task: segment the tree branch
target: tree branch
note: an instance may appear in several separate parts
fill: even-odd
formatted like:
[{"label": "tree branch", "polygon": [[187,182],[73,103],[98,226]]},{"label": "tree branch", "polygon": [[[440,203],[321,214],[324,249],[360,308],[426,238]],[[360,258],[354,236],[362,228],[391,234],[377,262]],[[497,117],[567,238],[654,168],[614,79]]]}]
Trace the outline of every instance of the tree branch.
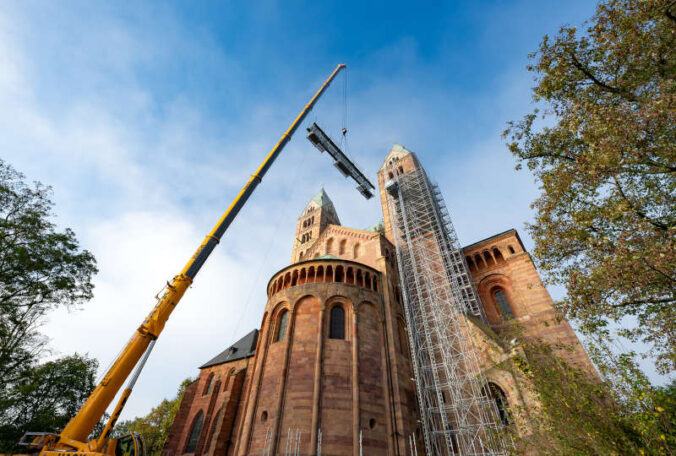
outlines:
[{"label": "tree branch", "polygon": [[675,279],[659,269],[649,264],[645,259],[646,258],[642,258],[642,261],[648,268],[661,275],[665,278],[671,282],[672,282],[676,283],[676,279]]},{"label": "tree branch", "polygon": [[612,178],[618,191],[621,196],[640,218],[646,221],[652,225],[664,231],[668,231],[670,227],[664,223],[654,220],[649,217],[637,207],[633,203],[626,195],[623,190],[616,176],[612,176]]},{"label": "tree branch", "polygon": [[676,298],[664,298],[660,299],[637,299],[629,301],[624,301],[611,307],[617,308],[621,307],[638,306],[648,304],[663,304],[672,303],[676,302]]},{"label": "tree branch", "polygon": [[675,15],[671,12],[671,8],[675,5],[676,5],[676,1],[673,1],[671,4],[667,5],[666,9],[665,7],[665,14],[667,17],[668,18],[673,21],[676,22],[676,15]]},{"label": "tree branch", "polygon": [[616,94],[621,95],[625,97],[631,101],[638,101],[638,99],[631,93],[615,87],[609,85],[605,83],[599,79],[586,67],[579,61],[573,52],[569,52],[572,60],[573,65],[595,84],[600,87],[606,91]]}]

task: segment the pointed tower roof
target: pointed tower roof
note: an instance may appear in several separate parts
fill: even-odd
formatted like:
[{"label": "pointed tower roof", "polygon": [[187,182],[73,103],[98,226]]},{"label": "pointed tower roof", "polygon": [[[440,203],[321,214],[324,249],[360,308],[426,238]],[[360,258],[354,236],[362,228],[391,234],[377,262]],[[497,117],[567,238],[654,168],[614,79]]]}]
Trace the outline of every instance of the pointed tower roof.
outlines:
[{"label": "pointed tower roof", "polygon": [[392,147],[391,151],[389,153],[385,158],[381,169],[385,168],[387,163],[391,160],[397,160],[402,158],[408,155],[412,155],[417,162],[417,158],[413,152],[408,150],[403,146],[399,144],[395,143]]},{"label": "pointed tower roof", "polygon": [[312,198],[312,201],[316,202],[320,207],[322,207],[329,204],[333,204],[331,200],[328,196],[323,187],[322,187],[320,191]]},{"label": "pointed tower roof", "polygon": [[322,209],[326,213],[332,215],[332,220],[328,223],[340,224],[340,222],[333,203],[326,192],[323,187],[322,187],[318,193],[309,201],[299,219],[307,215],[311,211],[317,209]]}]

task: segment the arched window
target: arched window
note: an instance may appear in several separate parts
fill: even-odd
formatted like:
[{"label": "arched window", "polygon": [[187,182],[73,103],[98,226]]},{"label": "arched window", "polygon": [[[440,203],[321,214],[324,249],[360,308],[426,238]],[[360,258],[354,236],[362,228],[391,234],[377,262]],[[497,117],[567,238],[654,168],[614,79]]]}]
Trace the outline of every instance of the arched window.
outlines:
[{"label": "arched window", "polygon": [[354,245],[353,250],[353,258],[357,259],[360,255],[360,244],[358,243]]},{"label": "arched window", "polygon": [[343,282],[344,280],[344,271],[342,266],[338,266],[336,267],[335,278],[335,282]]},{"label": "arched window", "polygon": [[498,248],[493,248],[493,256],[494,256],[496,261],[499,262],[505,261],[504,260],[504,258]]},{"label": "arched window", "polygon": [[227,391],[228,386],[230,382],[230,378],[232,375],[234,371],[234,369],[230,369],[227,373],[224,378],[223,385],[223,390],[221,391]]},{"label": "arched window", "polygon": [[326,247],[326,253],[328,254],[332,253],[333,249],[333,242],[334,242],[333,238],[331,238],[327,240]]},{"label": "arched window", "polygon": [[355,280],[354,271],[352,267],[348,267],[346,271],[346,277],[345,282],[349,284],[354,284],[355,282]]},{"label": "arched window", "polygon": [[185,453],[194,453],[196,449],[197,443],[202,429],[204,416],[203,412],[200,410],[194,419],[188,435],[188,438],[184,452]]},{"label": "arched window", "polygon": [[494,300],[502,316],[504,320],[515,318],[513,313],[509,302],[506,295],[503,290],[499,289],[493,293]]},{"label": "arched window", "polygon": [[345,339],[345,311],[341,306],[337,305],[331,309],[330,315],[329,334],[329,339]]},{"label": "arched window", "polygon": [[280,316],[279,316],[277,332],[275,341],[284,341],[286,334],[288,325],[289,313],[287,310],[283,310]]},{"label": "arched window", "polygon": [[345,254],[346,249],[346,245],[347,241],[344,239],[340,241],[339,248],[339,254],[343,255],[344,254]]},{"label": "arched window", "polygon": [[485,251],[483,254],[487,266],[491,266],[491,265],[495,264],[495,263],[491,255],[488,251]]},{"label": "arched window", "polygon": [[211,447],[211,442],[213,441],[214,435],[216,432],[218,422],[223,412],[223,408],[221,408],[213,419],[209,436],[205,446],[207,449]]},{"label": "arched window", "polygon": [[508,249],[510,253],[510,254],[514,254],[515,252],[514,248],[510,245],[509,247],[508,245]]},{"label": "arched window", "polygon": [[503,390],[497,385],[491,382],[489,382],[484,388],[484,392],[489,398],[493,400],[496,406],[501,421],[503,425],[507,426],[511,423],[511,418],[509,410],[509,405],[505,394]]},{"label": "arched window", "polygon": [[470,256],[466,257],[466,261],[469,269],[472,271],[476,270],[476,268],[474,264],[474,262]]},{"label": "arched window", "polygon": [[211,373],[208,378],[203,391],[203,396],[209,395],[211,391],[213,386],[214,378],[214,373]]}]

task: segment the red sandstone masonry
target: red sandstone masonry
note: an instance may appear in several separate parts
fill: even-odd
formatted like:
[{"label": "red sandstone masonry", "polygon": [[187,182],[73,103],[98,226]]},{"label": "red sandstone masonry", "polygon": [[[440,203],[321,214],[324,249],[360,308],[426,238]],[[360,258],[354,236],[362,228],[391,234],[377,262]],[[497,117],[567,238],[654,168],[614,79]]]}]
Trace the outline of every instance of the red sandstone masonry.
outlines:
[{"label": "red sandstone masonry", "polygon": [[186,387],[183,398],[176,416],[170,430],[165,446],[162,451],[162,456],[172,456],[182,454],[182,451],[179,451],[179,445],[184,439],[184,434],[186,434],[187,420],[198,383],[199,382],[195,381]]},{"label": "red sandstone masonry", "polygon": [[[566,344],[572,351],[561,351],[560,355],[596,376],[596,371],[570,325],[553,307],[553,302],[538,273],[529,255],[525,250],[515,230],[511,230],[463,249],[488,319],[495,330],[499,332],[513,324],[519,324],[527,338],[538,338],[552,344]],[[505,322],[500,314],[493,294],[499,289],[504,291],[515,316],[515,320]]]},{"label": "red sandstone masonry", "polygon": [[[281,270],[268,283],[268,298],[254,357],[202,369],[199,378],[188,387],[162,456],[182,455],[193,418],[203,409],[205,420],[198,446],[201,455],[253,455],[263,453],[266,430],[271,436],[272,454],[285,454],[287,429],[302,431],[302,455],[316,454],[317,429],[322,428],[322,455],[357,455],[360,429],[363,437],[364,455],[408,455],[408,437],[416,432],[419,452],[423,446],[418,426],[417,403],[406,330],[398,326],[405,319],[397,275],[395,250],[390,241],[379,233],[340,226],[335,212],[316,208],[300,216],[296,238],[311,232],[311,241],[294,243],[293,261],[304,260]],[[516,234],[513,230],[464,249],[469,259],[479,254],[478,267],[472,259],[471,270],[489,320],[497,331],[512,323],[504,323],[491,294],[498,286],[505,291],[518,321],[530,335],[539,335],[548,340],[577,343],[579,348],[574,357],[583,363],[588,360],[568,322],[558,323],[551,299]],[[467,322],[486,378],[504,390],[510,404],[528,409],[537,406],[525,387],[528,381],[501,367],[500,363],[519,353],[519,346],[507,352],[491,339],[492,331]],[[346,321],[345,340],[328,339],[330,308],[337,304],[344,306]],[[419,165],[415,157],[401,148],[388,155],[404,173]],[[283,341],[275,341],[281,309],[290,311],[288,333]],[[383,184],[389,178],[383,169],[378,175],[387,236],[391,234]],[[220,384],[219,391],[202,396],[208,376],[213,373]],[[519,432],[528,432],[527,418],[517,422]],[[314,259],[328,253],[342,259]],[[314,216],[317,223],[304,226],[304,222]],[[342,277],[337,271],[338,265],[343,268]]]}]

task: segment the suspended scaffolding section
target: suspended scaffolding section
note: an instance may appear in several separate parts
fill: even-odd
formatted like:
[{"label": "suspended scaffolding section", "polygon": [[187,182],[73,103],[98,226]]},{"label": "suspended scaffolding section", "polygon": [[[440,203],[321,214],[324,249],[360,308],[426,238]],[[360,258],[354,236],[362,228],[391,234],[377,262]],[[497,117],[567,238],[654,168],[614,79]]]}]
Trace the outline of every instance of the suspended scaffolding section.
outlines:
[{"label": "suspended scaffolding section", "polygon": [[355,165],[317,124],[313,123],[310,127],[306,128],[308,132],[307,139],[321,152],[327,151],[334,159],[334,165],[344,176],[353,178],[358,183],[357,190],[367,199],[373,197],[374,186],[366,177]]},{"label": "suspended scaffolding section", "polygon": [[424,170],[418,166],[412,171],[400,174],[394,161],[390,170],[394,177],[385,184],[393,232],[408,328],[424,440],[428,455],[459,455],[468,456],[507,455],[502,426],[496,405],[486,389],[469,327],[468,314],[485,320],[466,262],[439,189],[430,182]]}]

